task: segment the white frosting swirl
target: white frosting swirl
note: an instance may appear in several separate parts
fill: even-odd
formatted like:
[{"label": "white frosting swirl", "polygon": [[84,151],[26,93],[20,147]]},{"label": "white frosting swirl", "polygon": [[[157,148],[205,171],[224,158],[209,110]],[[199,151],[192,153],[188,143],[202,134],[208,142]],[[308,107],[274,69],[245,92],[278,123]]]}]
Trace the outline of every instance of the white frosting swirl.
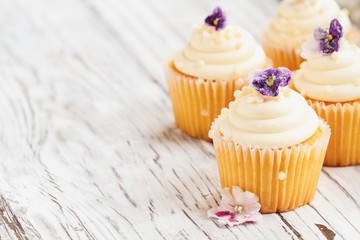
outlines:
[{"label": "white frosting swirl", "polygon": [[337,18],[343,27],[345,37],[351,27],[351,23],[347,14],[343,9],[342,11],[335,0],[283,0],[280,5],[278,12],[274,18],[273,18],[265,32],[265,37],[271,42],[284,47],[295,48],[300,48],[302,44],[307,40],[308,36],[312,34],[313,30],[317,27],[328,28],[331,20]]},{"label": "white frosting swirl", "polygon": [[295,88],[304,95],[310,98],[322,101],[337,102],[343,102],[355,100],[360,98],[360,49],[354,45],[349,44],[346,40],[342,39],[340,43],[340,50],[330,55],[325,55],[308,59],[308,60],[301,65],[299,70],[294,74],[294,78],[293,80]]},{"label": "white frosting swirl", "polygon": [[224,29],[216,32],[213,27],[209,27],[202,24],[197,25],[190,41],[186,44],[185,48],[177,52],[174,59],[174,64],[179,71],[191,76],[207,79],[225,80],[236,79],[246,77],[251,70],[265,67],[266,63],[266,57],[264,52],[261,47],[257,44],[252,36],[247,32],[234,27],[229,26]]},{"label": "white frosting swirl", "polygon": [[223,135],[225,140],[231,140],[242,145],[246,145],[257,146],[261,148],[270,147],[285,147],[300,143],[311,137],[317,130],[319,124],[319,120],[314,110],[310,107],[302,96],[289,88],[281,88],[280,93],[278,97],[265,97],[250,87],[246,87],[241,91],[237,90],[234,94],[236,98],[235,101],[231,102],[228,109],[223,109],[219,119],[219,124],[220,130]]}]

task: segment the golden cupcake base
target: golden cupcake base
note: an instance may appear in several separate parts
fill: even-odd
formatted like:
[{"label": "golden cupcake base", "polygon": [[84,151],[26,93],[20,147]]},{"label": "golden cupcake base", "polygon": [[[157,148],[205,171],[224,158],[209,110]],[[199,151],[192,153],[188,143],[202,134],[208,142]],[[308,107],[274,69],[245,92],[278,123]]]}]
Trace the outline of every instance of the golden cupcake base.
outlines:
[{"label": "golden cupcake base", "polygon": [[355,101],[343,103],[329,103],[321,101],[312,100],[307,98],[309,105],[313,108],[320,118],[324,119],[329,124],[332,133],[330,139],[329,146],[326,155],[324,163],[325,166],[348,166],[360,164],[360,101]]},{"label": "golden cupcake base", "polygon": [[282,67],[286,67],[291,70],[295,70],[299,68],[301,63],[305,60],[300,56],[300,51],[299,49],[289,48],[280,47],[270,42],[263,36],[261,39],[261,44],[267,56],[272,59],[273,64],[274,68]]},{"label": "golden cupcake base", "polygon": [[239,186],[242,190],[253,192],[259,197],[259,201],[262,206],[260,212],[263,213],[286,212],[311,202],[313,200],[330,136],[330,128],[322,120],[317,131],[311,138],[300,144],[284,148],[272,149],[269,148],[261,149],[257,147],[246,146],[242,146],[231,141],[224,141],[216,119],[210,132],[214,145],[219,171],[222,188],[235,186]]}]

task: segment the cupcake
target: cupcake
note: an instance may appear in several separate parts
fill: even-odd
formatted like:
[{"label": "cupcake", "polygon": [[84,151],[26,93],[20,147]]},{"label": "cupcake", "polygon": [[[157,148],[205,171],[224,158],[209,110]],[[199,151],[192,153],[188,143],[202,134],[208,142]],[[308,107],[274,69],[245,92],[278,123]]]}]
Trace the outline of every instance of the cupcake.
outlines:
[{"label": "cupcake", "polygon": [[237,186],[246,191],[252,192],[258,196],[262,213],[282,212],[292,210],[298,207],[311,202],[315,194],[317,185],[330,135],[330,130],[327,124],[318,118],[316,114],[301,95],[287,87],[291,77],[290,70],[283,68],[264,70],[256,70],[249,75],[249,80],[253,80],[250,86],[245,87],[241,90],[235,91],[235,100],[229,104],[229,108],[224,108],[218,118],[213,122],[209,135],[212,138],[216,155],[222,188]]},{"label": "cupcake", "polygon": [[352,38],[355,36],[356,28],[352,26],[346,11],[342,10],[341,9],[335,0],[283,0],[275,17],[272,19],[262,35],[261,40],[262,45],[266,53],[273,61],[274,67],[283,66],[293,70],[298,69],[303,60],[300,55],[301,47],[311,34],[314,28],[318,26],[324,27],[327,26],[331,19],[338,18],[344,29],[345,36]]},{"label": "cupcake", "polygon": [[248,32],[233,26],[226,26],[226,19],[221,9],[217,7],[210,16],[206,18],[204,23],[195,26],[194,31],[190,40],[183,49],[177,52],[173,59],[171,59],[165,67],[165,73],[173,108],[176,124],[182,131],[191,136],[207,140],[209,140],[208,134],[212,122],[218,115],[223,107],[227,106],[229,102],[233,100],[233,94],[235,90],[240,89],[246,84],[246,77],[251,70],[264,67],[270,65],[262,48],[256,43],[254,39]]},{"label": "cupcake", "polygon": [[307,60],[302,64],[299,70],[294,73],[294,88],[304,96],[312,108],[317,112],[318,116],[324,119],[330,126],[332,133],[324,163],[327,166],[346,166],[360,164],[360,49],[343,38],[342,27],[338,21],[335,19],[331,21],[329,30],[318,28],[315,29],[313,35],[303,46],[302,57]]}]

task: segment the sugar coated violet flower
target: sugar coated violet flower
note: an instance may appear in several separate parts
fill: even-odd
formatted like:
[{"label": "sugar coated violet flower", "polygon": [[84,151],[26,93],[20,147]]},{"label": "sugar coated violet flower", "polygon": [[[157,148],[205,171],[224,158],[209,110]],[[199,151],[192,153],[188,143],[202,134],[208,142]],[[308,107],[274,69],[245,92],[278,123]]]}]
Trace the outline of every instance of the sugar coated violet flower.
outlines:
[{"label": "sugar coated violet flower", "polygon": [[205,23],[206,25],[215,27],[215,30],[218,31],[224,28],[226,23],[226,18],[221,8],[220,7],[216,7],[213,11],[211,15],[207,16],[206,20],[205,18]]},{"label": "sugar coated violet flower", "polygon": [[343,36],[343,29],[341,25],[337,19],[333,19],[330,24],[329,29],[323,29],[319,27],[315,28],[313,32],[313,36],[309,38],[307,42],[306,41],[302,47],[302,51],[301,56],[306,59],[315,57],[319,57],[323,55],[328,55],[333,53],[339,51],[340,45],[340,40]]},{"label": "sugar coated violet flower", "polygon": [[263,95],[266,96],[276,97],[279,93],[279,87],[286,87],[289,83],[291,79],[291,72],[288,68],[280,67],[276,69],[258,70],[251,71],[248,77],[249,82],[252,87]]}]

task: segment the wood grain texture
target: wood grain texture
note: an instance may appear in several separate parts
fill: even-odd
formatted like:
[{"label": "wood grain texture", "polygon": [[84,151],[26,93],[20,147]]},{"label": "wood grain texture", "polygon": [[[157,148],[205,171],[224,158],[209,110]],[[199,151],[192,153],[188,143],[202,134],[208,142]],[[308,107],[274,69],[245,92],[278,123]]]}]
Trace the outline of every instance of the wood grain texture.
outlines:
[{"label": "wood grain texture", "polygon": [[[193,23],[200,22],[216,3],[210,1],[120,0],[2,0],[0,4],[0,107],[2,111],[0,122],[0,239],[193,239],[327,239],[335,234],[335,239],[360,239],[360,167],[336,168],[324,168],[314,202],[289,213],[264,215],[262,223],[229,228],[221,227],[206,217],[206,211],[219,202],[220,183],[212,144],[183,135],[175,126],[162,68],[166,59],[190,37]],[[259,29],[276,10],[278,1],[230,0],[223,3],[229,6],[229,19],[258,37]]]}]

